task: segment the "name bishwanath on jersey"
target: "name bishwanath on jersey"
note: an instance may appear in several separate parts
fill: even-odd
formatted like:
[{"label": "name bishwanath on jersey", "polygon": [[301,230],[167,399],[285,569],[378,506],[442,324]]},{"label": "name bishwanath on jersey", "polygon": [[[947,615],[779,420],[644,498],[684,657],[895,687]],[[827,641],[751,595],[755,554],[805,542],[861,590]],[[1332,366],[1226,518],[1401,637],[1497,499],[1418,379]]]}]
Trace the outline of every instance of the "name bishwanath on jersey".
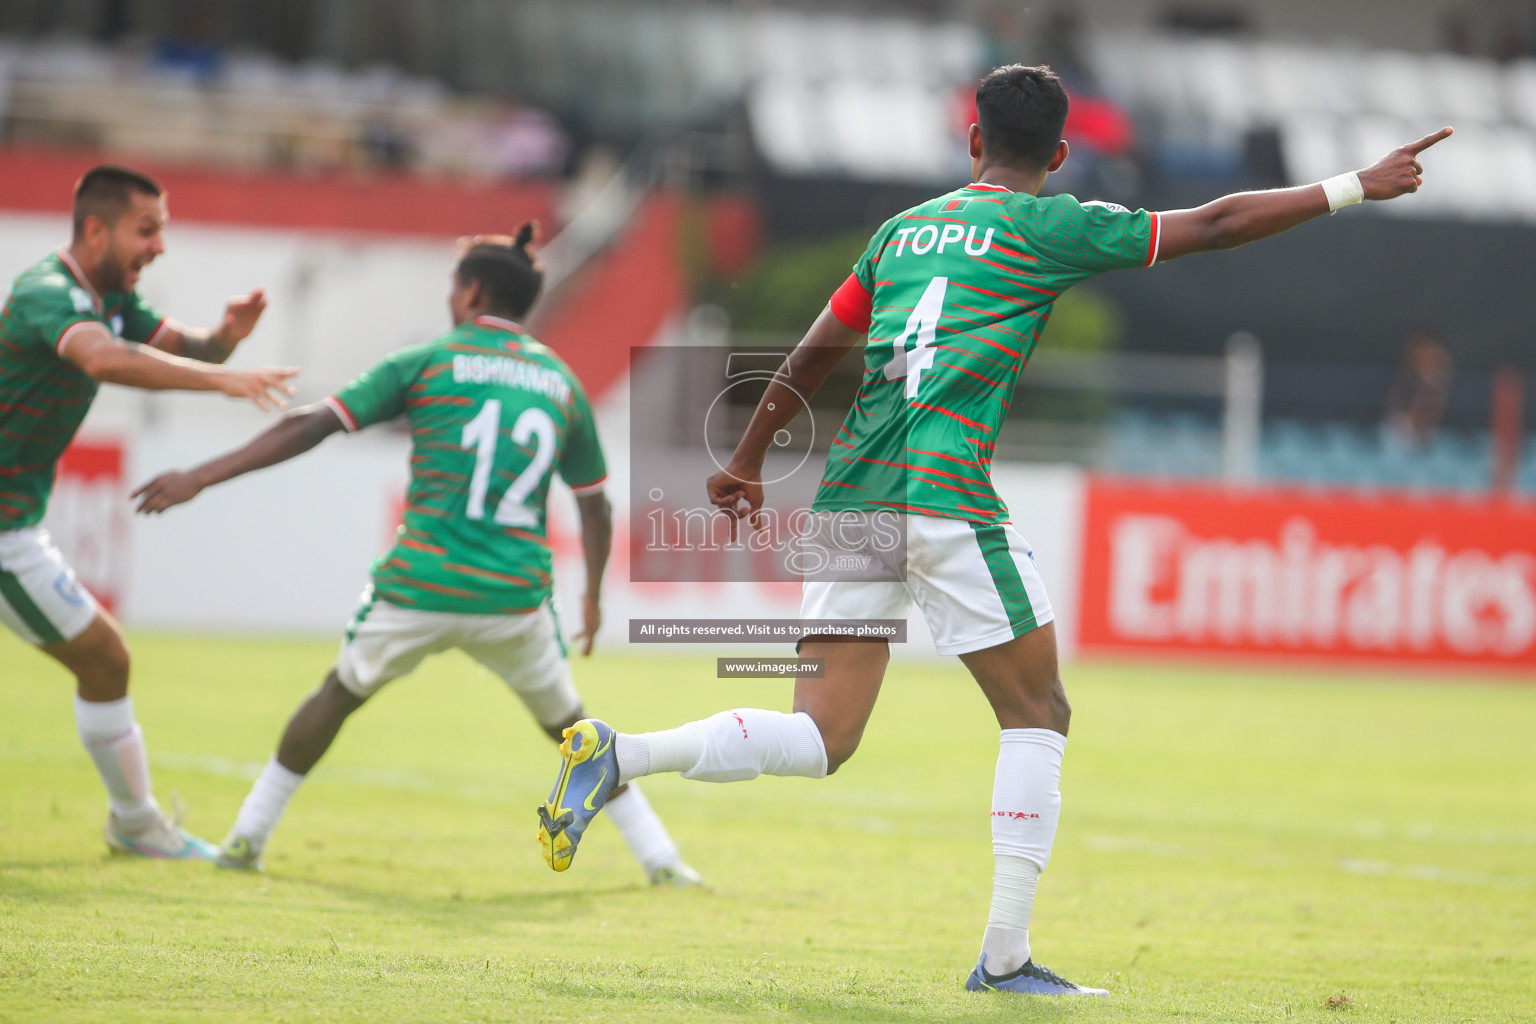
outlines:
[{"label": "name bishwanath on jersey", "polygon": [[570,404],[572,388],[569,380],[560,372],[525,360],[499,356],[469,355],[458,354],[453,357],[453,379],[455,383],[496,384],[541,394],[563,405]]}]

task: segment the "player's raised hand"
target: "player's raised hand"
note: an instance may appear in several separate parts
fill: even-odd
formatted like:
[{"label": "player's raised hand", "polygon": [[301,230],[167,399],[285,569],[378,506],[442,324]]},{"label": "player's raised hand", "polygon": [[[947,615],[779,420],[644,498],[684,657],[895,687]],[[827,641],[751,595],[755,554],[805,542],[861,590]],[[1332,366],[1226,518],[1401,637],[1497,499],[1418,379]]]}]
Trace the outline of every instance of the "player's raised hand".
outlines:
[{"label": "player's raised hand", "polygon": [[191,500],[204,488],[192,472],[170,471],[161,474],[131,493],[131,498],[140,500],[136,509],[139,514],[156,514]]},{"label": "player's raised hand", "polygon": [[225,349],[232,349],[252,332],[267,304],[264,289],[257,289],[248,294],[233,297],[228,301],[224,315],[219,326],[214,333],[215,340]]},{"label": "player's raised hand", "polygon": [[1447,126],[1416,141],[1394,149],[1371,166],[1357,172],[1366,200],[1386,200],[1417,191],[1423,183],[1423,168],[1418,158],[1423,151],[1452,135],[1455,129]]},{"label": "player's raised hand", "polygon": [[731,540],[736,542],[738,534],[738,520],[747,517],[755,529],[763,529],[765,524],[759,514],[764,501],[764,492],[761,484],[755,478],[761,474],[757,472],[733,472],[737,467],[733,465],[709,477],[706,486],[710,502],[730,517]]},{"label": "player's raised hand", "polygon": [[588,591],[583,597],[584,629],[572,639],[580,645],[580,652],[583,657],[589,657],[592,652],[596,635],[602,622],[600,600]]},{"label": "player's raised hand", "polygon": [[295,388],[286,382],[300,371],[294,367],[263,367],[250,370],[225,370],[220,372],[220,390],[231,397],[248,399],[264,411],[287,408],[286,398],[295,395]]}]

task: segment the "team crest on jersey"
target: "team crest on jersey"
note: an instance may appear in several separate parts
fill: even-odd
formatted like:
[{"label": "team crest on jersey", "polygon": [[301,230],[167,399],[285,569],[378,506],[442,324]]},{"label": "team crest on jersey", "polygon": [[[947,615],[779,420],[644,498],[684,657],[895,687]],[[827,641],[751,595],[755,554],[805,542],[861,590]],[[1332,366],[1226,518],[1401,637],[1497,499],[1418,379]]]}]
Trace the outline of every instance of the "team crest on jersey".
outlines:
[{"label": "team crest on jersey", "polygon": [[77,286],[71,288],[69,293],[75,312],[89,312],[94,310],[94,303],[88,294],[81,288]]},{"label": "team crest on jersey", "polygon": [[113,333],[116,336],[121,336],[124,325],[123,317],[119,314],[115,314],[111,316],[109,323]]}]

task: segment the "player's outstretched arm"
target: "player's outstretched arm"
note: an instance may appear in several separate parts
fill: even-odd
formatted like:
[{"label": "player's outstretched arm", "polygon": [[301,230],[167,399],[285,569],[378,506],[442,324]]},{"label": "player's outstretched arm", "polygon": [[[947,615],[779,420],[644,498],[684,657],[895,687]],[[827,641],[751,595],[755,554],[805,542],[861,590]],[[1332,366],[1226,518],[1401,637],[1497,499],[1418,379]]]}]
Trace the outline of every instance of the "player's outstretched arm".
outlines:
[{"label": "player's outstretched arm", "polygon": [[151,390],[220,391],[232,397],[249,399],[261,409],[286,408],[286,398],[295,392],[287,381],[299,372],[296,368],[265,367],[246,370],[230,370],[171,355],[143,345],[123,341],[112,336],[106,328],[90,324],[72,332],[63,343],[61,355],[97,381]]},{"label": "player's outstretched arm", "polygon": [[777,432],[787,426],[804,407],[802,399],[808,397],[823,384],[837,364],[866,337],[867,332],[849,328],[833,313],[829,303],[768,386],[726,469],[711,476],[707,482],[709,501],[731,517],[731,536],[735,541],[737,519],[750,516],[757,528],[763,525],[755,515],[764,503],[761,476],[763,462]]},{"label": "player's outstretched arm", "polygon": [[242,447],[187,471],[172,471],[161,474],[136,490],[130,497],[140,500],[136,511],[142,514],[158,513],[192,499],[205,488],[249,472],[285,461],[311,449],[331,434],[344,428],[335,412],[328,405],[316,404],[294,410]]},{"label": "player's outstretched arm", "polygon": [[212,329],[188,327],[172,321],[153,341],[155,347],[166,353],[208,363],[222,364],[232,355],[235,349],[254,329],[267,303],[263,289],[257,289],[248,294],[234,297],[229,300],[219,326]]},{"label": "player's outstretched arm", "polygon": [[586,588],[583,600],[583,629],[574,639],[580,643],[582,656],[590,656],[597,632],[601,624],[601,590],[612,541],[612,512],[610,503],[603,493],[577,497],[581,526],[583,552],[586,565]]},{"label": "player's outstretched arm", "polygon": [[1159,262],[1194,253],[1235,247],[1278,234],[1345,205],[1364,200],[1389,200],[1417,190],[1423,183],[1423,168],[1417,158],[1424,150],[1450,136],[1454,129],[1447,127],[1390,152],[1368,168],[1322,183],[1261,192],[1235,193],[1194,209],[1165,212],[1160,217]]}]

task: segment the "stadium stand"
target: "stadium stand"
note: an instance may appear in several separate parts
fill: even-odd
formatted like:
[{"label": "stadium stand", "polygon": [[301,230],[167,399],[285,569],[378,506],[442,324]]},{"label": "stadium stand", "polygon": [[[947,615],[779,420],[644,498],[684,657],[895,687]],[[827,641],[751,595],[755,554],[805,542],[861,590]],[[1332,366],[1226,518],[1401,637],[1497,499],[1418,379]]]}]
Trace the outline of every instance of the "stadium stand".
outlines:
[{"label": "stadium stand", "polygon": [[[499,178],[561,171],[565,152],[562,131],[546,116],[513,120],[505,103],[454,97],[442,83],[410,76],[381,65],[353,72],[320,60],[292,66],[262,52],[233,52],[222,60],[217,76],[204,80],[158,64],[150,52],[116,50],[69,38],[30,40],[0,38],[0,125],[8,142],[85,146],[167,161],[233,166],[276,166],[312,170],[404,167],[423,172]],[[521,130],[525,145],[509,148],[507,133]],[[546,161],[525,159],[529,152],[548,154]]]},{"label": "stadium stand", "polygon": [[[510,51],[506,59],[538,64],[539,102],[566,115],[588,83],[577,67],[646,87],[601,91],[601,103],[630,102],[639,113],[635,131],[660,135],[680,124],[704,124],[734,109],[769,173],[880,184],[948,182],[965,172],[957,141],[967,84],[998,48],[974,22],[704,5],[636,11],[599,2],[559,16],[533,11],[519,47],[558,40],[568,66],[557,68],[531,49]],[[1536,59],[1510,61],[1305,42],[1272,36],[1090,33],[1082,39],[1086,93],[1133,115],[1136,147],[1127,151],[1168,178],[1230,174],[1245,164],[1255,134],[1276,136],[1286,179],[1310,182],[1373,159],[1383,151],[1444,121],[1458,125],[1457,143],[1434,152],[1436,189],[1371,213],[1536,223]],[[78,146],[144,158],[159,167],[193,164],[310,171],[395,169],[487,179],[559,174],[570,151],[563,127],[542,109],[483,98],[508,89],[486,87],[477,99],[436,80],[378,64],[352,70],[315,56],[297,64],[257,51],[231,49],[211,65],[168,62],[150,46],[109,47],[66,37],[0,38],[0,135],[25,162],[28,143]],[[1489,487],[1492,459],[1489,436],[1458,424],[1415,452],[1392,445],[1357,415],[1344,423],[1285,410],[1265,422],[1257,458],[1262,479],[1317,484],[1477,491]],[[1210,413],[1168,412],[1125,395],[1082,458],[1104,470],[1175,477],[1219,477],[1223,470],[1221,425]],[[617,253],[588,276],[604,275],[599,294],[645,293]],[[591,313],[557,295],[548,314],[552,333],[582,332]],[[653,330],[687,300],[675,266],[648,325]],[[666,204],[648,206],[634,237],[660,236],[682,214]],[[1515,485],[1536,491],[1536,437],[1525,443]],[[487,41],[504,29],[494,12],[477,8],[471,19]],[[198,184],[177,180],[178,210],[197,212]],[[599,137],[624,112],[599,106],[588,112]],[[328,191],[315,224],[325,224],[344,199]],[[555,222],[553,199],[540,197],[545,216]],[[433,233],[430,225],[394,224],[397,229]],[[9,209],[33,206],[12,195]]]},{"label": "stadium stand", "polygon": [[1404,138],[1443,122],[1458,125],[1457,145],[1435,155],[1438,188],[1389,211],[1397,215],[1447,215],[1536,221],[1536,61],[1524,59],[1506,63],[1457,55],[1375,51],[1271,41],[1169,36],[1154,38],[1106,35],[1090,40],[1091,60],[1105,88],[1149,123],[1166,162],[1186,166],[1192,162],[1179,149],[1204,149],[1238,161],[1246,134],[1266,128],[1280,132],[1288,179],[1294,183],[1316,180],[1342,166],[1367,162]]}]

